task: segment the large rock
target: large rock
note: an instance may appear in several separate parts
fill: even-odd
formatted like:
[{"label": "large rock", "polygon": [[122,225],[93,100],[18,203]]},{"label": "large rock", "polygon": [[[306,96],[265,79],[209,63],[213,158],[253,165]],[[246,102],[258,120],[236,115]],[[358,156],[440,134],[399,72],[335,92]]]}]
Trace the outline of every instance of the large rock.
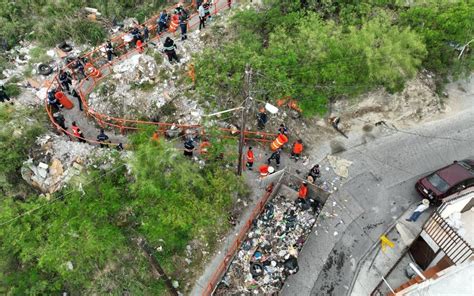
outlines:
[{"label": "large rock", "polygon": [[55,158],[52,162],[49,169],[50,175],[54,182],[58,182],[61,178],[64,172],[63,170],[63,166],[60,160],[59,160]]}]

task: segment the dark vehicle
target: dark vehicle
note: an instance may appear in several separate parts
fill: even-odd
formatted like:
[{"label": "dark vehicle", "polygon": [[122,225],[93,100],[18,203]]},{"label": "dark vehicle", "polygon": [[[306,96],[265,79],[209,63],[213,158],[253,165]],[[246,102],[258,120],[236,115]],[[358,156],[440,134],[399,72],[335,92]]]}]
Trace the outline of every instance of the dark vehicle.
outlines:
[{"label": "dark vehicle", "polygon": [[429,199],[432,204],[439,205],[445,197],[463,190],[474,185],[474,160],[470,159],[459,161],[454,161],[452,164],[442,168],[427,176],[422,178],[416,183],[415,187],[422,197]]}]

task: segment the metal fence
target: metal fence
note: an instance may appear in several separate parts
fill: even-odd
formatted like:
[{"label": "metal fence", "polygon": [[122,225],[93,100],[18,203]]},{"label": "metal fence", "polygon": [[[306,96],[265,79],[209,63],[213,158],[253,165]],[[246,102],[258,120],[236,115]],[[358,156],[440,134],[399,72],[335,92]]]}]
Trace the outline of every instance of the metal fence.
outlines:
[{"label": "metal fence", "polygon": [[[89,74],[80,81],[78,88],[78,93],[81,99],[85,111],[85,115],[94,120],[102,127],[107,127],[119,130],[123,134],[129,131],[134,131],[139,130],[141,125],[151,125],[156,127],[159,132],[163,134],[166,130],[172,127],[182,129],[180,130],[196,129],[204,133],[203,127],[199,125],[186,125],[171,123],[138,120],[132,119],[118,118],[97,112],[89,107],[87,97],[94,89],[111,71],[112,65],[120,62],[136,54],[139,54],[139,49],[135,47],[130,47],[128,43],[124,41],[124,36],[128,33],[122,33],[110,38],[117,56],[109,63],[105,51],[106,44],[102,44],[93,50],[83,55],[91,65],[102,74],[98,77],[94,77]],[[167,32],[158,33],[156,21],[159,15],[155,15],[149,19],[142,25],[148,27],[150,32],[150,39],[143,44],[145,46],[151,43],[159,42]],[[272,142],[276,136],[276,134],[257,131],[244,131],[245,141],[254,141],[266,143]],[[227,0],[214,0],[209,14],[214,15],[229,8]],[[53,125],[59,130],[72,138],[76,137],[71,132],[60,127],[54,120],[51,109],[48,104],[46,97],[45,100],[45,105],[47,113]],[[219,130],[225,134],[221,137],[238,139],[240,131],[227,128],[219,128]],[[199,24],[199,20],[196,11],[189,16],[188,29],[190,31],[196,28]],[[62,89],[58,73],[53,79],[48,91],[53,88]],[[71,71],[74,78],[76,74],[72,71],[74,60],[63,67],[62,71]],[[93,139],[84,138],[87,142],[92,143],[99,144],[99,142]],[[195,10],[194,6],[190,5],[185,7],[188,11]],[[179,4],[175,4],[166,10],[171,11]],[[174,34],[178,32],[169,32],[169,34]]]},{"label": "metal fence", "polygon": [[464,262],[471,257],[474,253],[473,248],[459,235],[457,231],[452,228],[440,215],[438,212],[435,212],[426,223],[423,228],[423,229],[440,248],[452,261],[456,265],[460,264]]}]

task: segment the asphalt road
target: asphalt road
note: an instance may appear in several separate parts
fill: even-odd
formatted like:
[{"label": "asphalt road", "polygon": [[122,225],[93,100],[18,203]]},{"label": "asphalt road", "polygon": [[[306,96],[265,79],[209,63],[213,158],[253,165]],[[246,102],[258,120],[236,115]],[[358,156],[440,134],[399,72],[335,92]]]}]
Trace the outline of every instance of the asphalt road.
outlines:
[{"label": "asphalt road", "polygon": [[[299,256],[300,271],[288,279],[281,295],[348,295],[358,262],[369,248],[373,245],[390,225],[412,204],[420,200],[414,188],[416,180],[427,173],[457,160],[474,156],[474,107],[451,115],[446,118],[422,124],[408,130],[398,131],[384,127],[374,127],[374,139],[365,144],[357,144],[357,140],[345,145],[353,147],[337,155],[352,162],[349,178],[339,190],[330,197],[323,212],[328,214],[315,228]],[[466,97],[473,106],[472,83]]]}]

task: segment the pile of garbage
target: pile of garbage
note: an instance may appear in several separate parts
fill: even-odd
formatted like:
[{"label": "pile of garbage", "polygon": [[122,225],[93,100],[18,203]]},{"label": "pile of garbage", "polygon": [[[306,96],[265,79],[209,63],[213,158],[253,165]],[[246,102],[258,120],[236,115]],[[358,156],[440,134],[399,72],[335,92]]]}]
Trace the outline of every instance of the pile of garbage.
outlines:
[{"label": "pile of garbage", "polygon": [[30,152],[30,158],[24,162],[21,170],[21,174],[24,180],[29,184],[44,193],[52,193],[59,190],[74,177],[80,175],[84,170],[84,168],[91,165],[97,168],[101,168],[105,169],[109,168],[115,163],[115,159],[111,154],[110,149],[103,149],[83,143],[76,142],[72,142],[64,137],[53,134],[46,134],[36,139],[36,145]]},{"label": "pile of garbage", "polygon": [[94,91],[90,94],[88,99],[90,107],[96,112],[115,117],[130,119],[144,119],[160,121],[176,122],[182,124],[198,124],[201,120],[204,111],[197,103],[198,99],[193,96],[191,79],[187,77],[188,66],[186,63],[190,60],[193,53],[201,51],[205,45],[198,32],[193,32],[188,35],[188,40],[182,42],[176,41],[177,47],[177,53],[180,58],[180,64],[170,64],[166,56],[161,52],[162,48],[161,42],[153,41],[146,53],[133,55],[114,65],[111,74],[99,85],[95,87]]},{"label": "pile of garbage", "polygon": [[298,272],[298,254],[305,242],[320,212],[321,206],[317,201],[311,200],[301,204],[282,195],[278,195],[267,203],[263,212],[254,222],[246,238],[222,280],[213,295],[246,295],[250,294],[269,295],[277,293],[282,287],[286,279],[290,275]]}]

